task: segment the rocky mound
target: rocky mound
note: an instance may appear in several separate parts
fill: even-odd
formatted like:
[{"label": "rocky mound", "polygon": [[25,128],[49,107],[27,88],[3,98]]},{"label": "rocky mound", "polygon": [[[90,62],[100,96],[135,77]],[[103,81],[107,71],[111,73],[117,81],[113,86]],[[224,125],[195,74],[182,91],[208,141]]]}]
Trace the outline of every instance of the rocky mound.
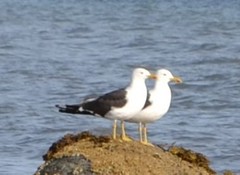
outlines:
[{"label": "rocky mound", "polygon": [[87,175],[136,175],[140,174],[148,175],[203,175],[216,174],[216,172],[209,167],[209,161],[204,155],[176,146],[172,146],[168,148],[164,148],[160,146],[146,146],[136,141],[128,142],[123,142],[120,140],[113,140],[109,137],[105,136],[97,136],[93,135],[88,132],[84,132],[76,135],[70,134],[65,135],[63,138],[56,142],[50,147],[48,152],[43,157],[45,163],[39,167],[35,175],[50,175],[54,174],[63,175],[78,175],[82,174]]}]

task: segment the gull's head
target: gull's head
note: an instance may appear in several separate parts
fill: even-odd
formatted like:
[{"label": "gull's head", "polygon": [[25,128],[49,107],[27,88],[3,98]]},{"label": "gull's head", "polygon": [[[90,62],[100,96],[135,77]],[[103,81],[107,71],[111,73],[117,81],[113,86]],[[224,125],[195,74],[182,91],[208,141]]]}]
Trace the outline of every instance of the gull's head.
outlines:
[{"label": "gull's head", "polygon": [[169,70],[165,69],[161,69],[157,71],[156,75],[157,77],[157,81],[160,81],[168,83],[170,82],[181,83],[183,82],[181,78],[177,76],[172,75],[172,74]]},{"label": "gull's head", "polygon": [[149,71],[143,68],[137,68],[133,70],[133,78],[139,78],[144,79],[144,80],[149,78],[152,79],[156,79],[156,75],[151,74]]}]

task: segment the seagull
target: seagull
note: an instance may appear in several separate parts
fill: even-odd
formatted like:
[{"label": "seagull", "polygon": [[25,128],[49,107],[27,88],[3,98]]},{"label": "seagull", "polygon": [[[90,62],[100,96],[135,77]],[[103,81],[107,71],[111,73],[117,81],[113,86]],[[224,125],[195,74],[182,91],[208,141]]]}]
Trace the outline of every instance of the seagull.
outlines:
[{"label": "seagull", "polygon": [[126,88],[122,88],[105,94],[98,97],[89,98],[85,99],[82,103],[78,104],[70,105],[66,105],[63,107],[56,105],[59,110],[59,112],[75,114],[81,114],[92,115],[105,118],[107,119],[114,120],[113,124],[112,135],[113,139],[116,139],[117,120],[121,120],[121,126],[122,132],[121,139],[125,141],[130,141],[130,138],[126,137],[125,126],[124,121],[131,118],[135,115],[140,111],[141,111],[145,104],[147,97],[147,88],[145,82],[145,80],[149,78],[152,79],[156,79],[156,75],[152,74],[147,70],[143,68],[137,68],[133,70],[132,77],[130,84]]},{"label": "seagull", "polygon": [[171,101],[171,90],[169,86],[168,82],[182,83],[182,79],[181,78],[177,76],[173,76],[171,72],[169,70],[165,69],[159,69],[156,74],[157,79],[154,88],[149,91],[147,100],[146,101],[144,108],[138,113],[126,121],[129,122],[139,123],[139,132],[140,142],[147,145],[152,145],[148,142],[147,133],[147,129],[146,124],[154,122],[162,117],[166,114],[169,109]]}]

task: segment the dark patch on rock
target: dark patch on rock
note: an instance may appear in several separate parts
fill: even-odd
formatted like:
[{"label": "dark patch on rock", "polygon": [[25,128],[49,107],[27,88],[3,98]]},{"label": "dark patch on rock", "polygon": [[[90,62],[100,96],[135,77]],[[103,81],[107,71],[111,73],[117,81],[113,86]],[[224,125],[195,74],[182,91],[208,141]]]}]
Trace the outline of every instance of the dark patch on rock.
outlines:
[{"label": "dark patch on rock", "polygon": [[225,171],[224,171],[223,175],[234,175],[236,174],[231,171],[232,170],[227,170]]},{"label": "dark patch on rock", "polygon": [[51,160],[46,162],[38,168],[37,172],[33,175],[94,175],[94,174],[91,169],[90,161],[85,158],[84,156],[80,155],[77,155],[73,156],[64,156],[60,158],[55,158]]},{"label": "dark patch on rock", "polygon": [[198,166],[201,167],[205,168],[210,174],[216,174],[216,172],[210,168],[210,162],[203,154],[192,151],[193,150],[186,149],[182,147],[174,146],[172,146],[167,150],[174,155],[175,155],[181,158],[181,159],[186,161],[190,163]]}]

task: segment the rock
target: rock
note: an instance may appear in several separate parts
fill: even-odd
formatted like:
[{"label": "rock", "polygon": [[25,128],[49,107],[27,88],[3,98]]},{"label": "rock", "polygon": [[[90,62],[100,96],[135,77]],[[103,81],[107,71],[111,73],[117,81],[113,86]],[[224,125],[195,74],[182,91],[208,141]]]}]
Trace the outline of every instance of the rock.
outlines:
[{"label": "rock", "polygon": [[91,169],[90,161],[85,158],[84,156],[80,155],[74,155],[70,156],[63,156],[58,158],[54,158],[51,160],[47,161],[41,166],[39,168],[35,174],[36,175],[54,175],[52,174],[59,175],[94,175],[94,174]]},{"label": "rock", "polygon": [[235,175],[232,171],[228,170],[227,170],[222,174],[225,175]]},{"label": "rock", "polygon": [[128,142],[123,142],[120,140],[113,140],[109,137],[105,136],[97,136],[93,135],[88,132],[84,132],[76,135],[68,134],[55,143],[53,143],[49,150],[43,157],[45,163],[39,167],[35,175],[51,175],[55,174],[60,175],[116,175],[134,175],[138,174],[151,175],[177,175],[181,174],[188,175],[213,175],[217,173],[209,167],[209,161],[204,155],[182,148],[183,147],[172,146],[166,149],[160,146],[146,146],[136,141]]},{"label": "rock", "polygon": [[184,147],[171,146],[168,150],[173,154],[181,158],[181,159],[186,161],[194,165],[205,168],[210,174],[216,174],[216,172],[210,168],[209,163],[210,165],[210,162],[203,154],[194,152],[191,150],[183,148]]}]

